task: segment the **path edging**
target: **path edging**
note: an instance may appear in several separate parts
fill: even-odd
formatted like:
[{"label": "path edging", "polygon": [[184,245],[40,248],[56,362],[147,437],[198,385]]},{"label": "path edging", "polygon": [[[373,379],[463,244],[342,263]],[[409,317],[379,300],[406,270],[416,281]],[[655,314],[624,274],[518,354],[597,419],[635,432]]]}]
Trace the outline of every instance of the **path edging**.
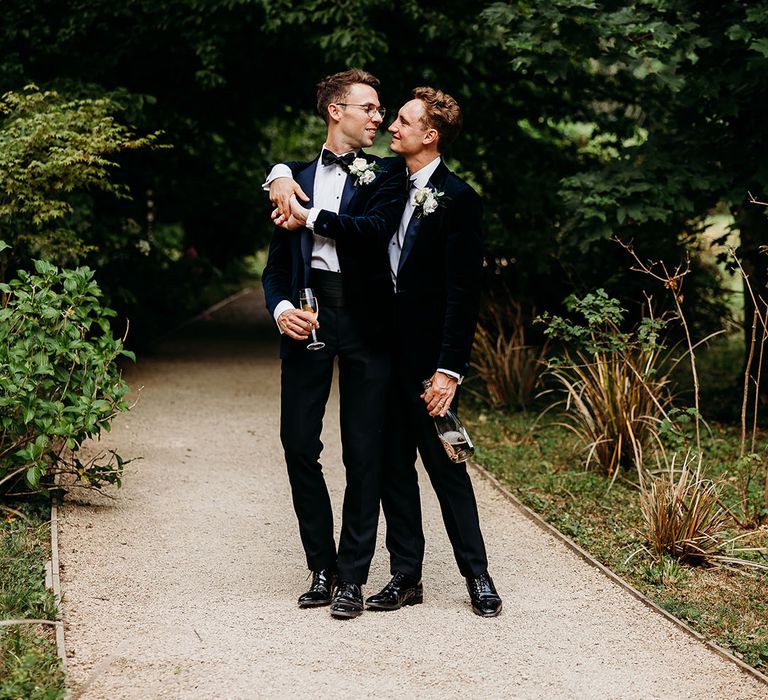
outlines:
[{"label": "path edging", "polygon": [[[64,675],[64,699],[69,700],[71,692],[68,686],[67,671],[67,662],[62,605],[62,598],[58,536],[58,527],[59,493],[53,493],[51,497],[50,522],[50,545],[51,557],[46,566],[47,570],[46,585],[53,592],[56,612],[54,625],[55,631],[56,651],[61,670]],[[58,474],[54,482],[58,484]]]},{"label": "path edging", "polygon": [[716,643],[708,639],[687,624],[664,609],[592,556],[585,550],[566,536],[537,513],[528,507],[487,469],[474,461],[468,462],[476,473],[487,480],[526,517],[541,529],[563,544],[583,560],[598,570],[615,583],[653,611],[661,615],[678,628],[705,645],[724,659],[738,666],[740,670],[768,686],[768,677]]}]

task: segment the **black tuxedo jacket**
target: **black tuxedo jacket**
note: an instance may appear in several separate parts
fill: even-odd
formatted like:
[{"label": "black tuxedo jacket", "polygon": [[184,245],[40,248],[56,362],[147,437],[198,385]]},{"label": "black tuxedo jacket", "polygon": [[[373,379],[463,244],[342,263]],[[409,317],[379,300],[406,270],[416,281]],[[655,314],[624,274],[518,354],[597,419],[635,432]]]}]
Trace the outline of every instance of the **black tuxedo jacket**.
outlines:
[{"label": "black tuxedo jacket", "polygon": [[[314,233],[335,240],[347,308],[355,319],[360,333],[373,342],[381,342],[386,338],[387,324],[391,319],[394,297],[386,249],[387,242],[398,225],[407,199],[405,165],[400,157],[384,159],[362,152],[361,157],[378,165],[377,179],[366,185],[353,185],[355,178],[351,175],[347,177],[338,214],[322,211],[315,221]],[[288,300],[299,308],[299,289],[308,287],[313,243],[313,233],[305,228],[292,231],[276,228],[273,233],[266,266],[262,278],[267,308],[272,316],[279,301]],[[314,181],[318,158],[308,163],[289,163],[296,181],[310,198],[307,207],[313,206]],[[281,341],[281,358],[295,351],[306,352],[305,344],[283,335]]]},{"label": "black tuxedo jacket", "polygon": [[444,194],[436,211],[412,221],[405,237],[397,275],[396,306],[398,349],[398,368],[410,385],[428,378],[439,368],[448,369],[463,375],[467,373],[478,315],[483,256],[482,245],[482,205],[479,195],[441,162],[430,179],[428,186]]}]

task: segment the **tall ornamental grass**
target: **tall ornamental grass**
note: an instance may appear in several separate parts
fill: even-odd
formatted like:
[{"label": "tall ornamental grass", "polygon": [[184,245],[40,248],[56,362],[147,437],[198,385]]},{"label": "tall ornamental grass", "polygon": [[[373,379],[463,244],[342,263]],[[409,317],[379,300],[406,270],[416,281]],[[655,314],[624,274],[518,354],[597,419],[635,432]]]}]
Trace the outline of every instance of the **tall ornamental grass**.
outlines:
[{"label": "tall ornamental grass", "polygon": [[739,537],[731,537],[728,529],[732,521],[720,498],[722,485],[703,476],[701,457],[688,451],[681,462],[680,467],[676,467],[676,456],[672,458],[669,467],[658,476],[649,478],[641,484],[640,503],[645,526],[645,534],[648,545],[657,556],[669,555],[686,564],[695,565],[718,565],[747,567],[768,570],[767,565],[734,554],[750,551],[765,552],[765,548],[739,549],[732,547]]},{"label": "tall ornamental grass", "polygon": [[489,299],[485,306],[476,332],[472,354],[472,365],[475,375],[481,384],[481,390],[473,392],[494,408],[527,409],[533,401],[542,375],[546,368],[546,358],[549,352],[549,342],[542,346],[528,343],[522,305],[510,296],[506,300]]},{"label": "tall ornamental grass", "polygon": [[562,398],[549,407],[563,407],[565,418],[563,425],[572,431],[583,444],[587,452],[586,463],[588,467],[594,465],[613,480],[623,468],[634,468],[642,482],[644,465],[649,450],[662,446],[659,434],[662,424],[672,424],[667,411],[671,408],[670,369],[666,351],[658,336],[665,323],[650,316],[629,333],[620,329],[625,310],[601,289],[580,299],[572,295],[566,301],[566,307],[579,321],[545,314],[538,319],[546,325],[545,335],[563,341],[564,347],[560,356],[550,360],[548,374],[553,379]]}]

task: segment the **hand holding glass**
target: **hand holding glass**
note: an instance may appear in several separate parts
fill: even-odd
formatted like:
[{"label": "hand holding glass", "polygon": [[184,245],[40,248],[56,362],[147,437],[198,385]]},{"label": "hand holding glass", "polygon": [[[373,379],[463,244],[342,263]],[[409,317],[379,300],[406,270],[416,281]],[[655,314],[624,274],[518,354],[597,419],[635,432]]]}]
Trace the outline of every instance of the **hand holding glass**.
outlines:
[{"label": "hand holding glass", "polygon": [[[319,307],[318,302],[311,287],[300,290],[300,302],[301,310],[311,314],[316,318],[318,314]],[[314,328],[311,331],[312,342],[308,344],[307,349],[312,350],[318,350],[325,347],[325,343],[317,340],[316,332]]]}]

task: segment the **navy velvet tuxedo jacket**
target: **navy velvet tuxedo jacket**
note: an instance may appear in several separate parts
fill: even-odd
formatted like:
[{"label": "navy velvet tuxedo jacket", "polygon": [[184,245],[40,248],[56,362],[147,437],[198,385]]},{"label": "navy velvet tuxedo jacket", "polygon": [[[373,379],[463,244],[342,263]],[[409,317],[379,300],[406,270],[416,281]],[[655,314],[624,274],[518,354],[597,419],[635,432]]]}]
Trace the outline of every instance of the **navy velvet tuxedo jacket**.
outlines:
[{"label": "navy velvet tuxedo jacket", "polygon": [[[400,157],[384,158],[362,153],[361,157],[377,164],[379,170],[374,181],[366,185],[353,185],[355,179],[351,174],[347,178],[338,214],[322,211],[315,220],[314,230],[316,234],[335,240],[347,308],[355,319],[361,334],[377,344],[387,338],[387,325],[391,320],[394,298],[386,246],[400,221],[407,197],[407,182],[404,162]],[[267,308],[272,315],[278,303],[287,299],[299,308],[299,289],[310,286],[309,279],[313,240],[312,232],[305,228],[290,232],[276,227],[273,233],[266,266],[262,278]],[[317,163],[316,159],[307,163],[289,163],[296,181],[311,199],[305,206],[311,207]],[[281,358],[297,350],[305,352],[305,344],[283,335],[281,341]]]},{"label": "navy velvet tuxedo jacket", "polygon": [[414,221],[405,237],[397,277],[396,310],[397,342],[397,368],[409,385],[421,391],[420,382],[430,377],[438,367],[465,375],[469,368],[469,361],[478,317],[483,258],[482,241],[482,203],[477,193],[441,162],[429,180],[428,186],[444,194],[436,211]]}]

